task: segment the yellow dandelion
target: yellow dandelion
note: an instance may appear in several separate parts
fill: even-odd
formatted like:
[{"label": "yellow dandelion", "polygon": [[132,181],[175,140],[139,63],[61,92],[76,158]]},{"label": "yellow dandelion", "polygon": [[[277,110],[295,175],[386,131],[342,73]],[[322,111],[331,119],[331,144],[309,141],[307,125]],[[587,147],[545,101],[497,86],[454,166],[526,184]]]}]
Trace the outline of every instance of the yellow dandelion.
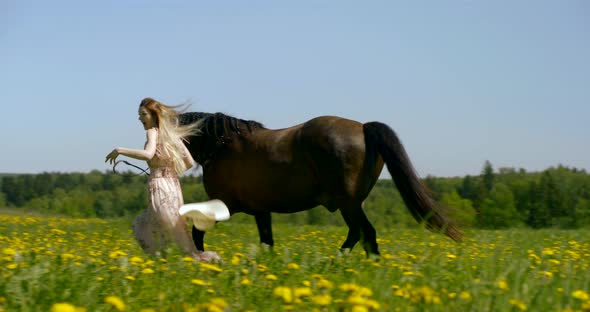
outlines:
[{"label": "yellow dandelion", "polygon": [[113,259],[117,259],[121,257],[127,256],[128,255],[124,252],[119,250],[115,250],[117,251],[114,251],[109,254],[109,258]]},{"label": "yellow dandelion", "polygon": [[234,255],[231,260],[231,264],[234,265],[239,265],[241,261],[241,258],[239,257],[237,257]]},{"label": "yellow dandelion", "polygon": [[541,275],[545,277],[550,279],[553,278],[553,273],[549,271],[543,271],[538,273],[542,274]]},{"label": "yellow dandelion", "polygon": [[577,290],[573,292],[572,295],[573,298],[581,300],[586,301],[590,299],[590,296],[586,291],[582,290]]},{"label": "yellow dandelion", "polygon": [[298,287],[293,289],[294,295],[296,298],[307,297],[311,296],[312,295],[312,291],[311,288],[307,287]]},{"label": "yellow dandelion", "polygon": [[141,311],[139,312],[156,312],[156,310],[152,308],[144,308],[139,310]]},{"label": "yellow dandelion", "polygon": [[241,285],[247,285],[251,284],[251,281],[247,278],[243,278],[240,282]]},{"label": "yellow dandelion", "polygon": [[460,298],[465,301],[469,301],[473,298],[472,297],[470,293],[466,291],[462,291],[459,295]]},{"label": "yellow dandelion", "polygon": [[518,299],[512,299],[508,302],[513,306],[522,311],[527,311],[527,307],[525,303]]},{"label": "yellow dandelion", "polygon": [[353,283],[342,283],[338,288],[343,291],[346,291],[353,292],[359,289],[359,286]]},{"label": "yellow dandelion", "polygon": [[327,306],[331,304],[332,302],[332,297],[328,294],[320,294],[311,297],[311,300],[314,304],[322,306]]},{"label": "yellow dandelion", "polygon": [[502,280],[497,281],[497,287],[502,290],[507,290],[509,288],[507,283],[505,279],[500,279]]},{"label": "yellow dandelion", "polygon": [[201,267],[202,268],[209,271],[217,272],[221,272],[223,271],[221,268],[216,265],[202,262],[199,263]]},{"label": "yellow dandelion", "polygon": [[278,280],[278,277],[276,275],[272,274],[267,274],[265,277],[266,280],[274,281]]},{"label": "yellow dandelion", "polygon": [[18,264],[16,263],[11,263],[7,265],[6,264],[6,268],[12,270],[16,269],[17,267],[18,269]]},{"label": "yellow dandelion", "polygon": [[352,304],[355,305],[363,305],[366,303],[367,299],[363,297],[357,295],[353,295],[349,297],[347,301]]},{"label": "yellow dandelion", "polygon": [[191,257],[187,256],[186,256],[182,258],[182,261],[191,263],[195,261],[195,259]]},{"label": "yellow dandelion", "polygon": [[224,300],[226,299],[220,298],[212,298],[210,302],[210,304],[222,309],[222,310],[226,308],[228,305],[227,301]]},{"label": "yellow dandelion", "polygon": [[332,282],[331,282],[328,280],[325,279],[321,279],[317,281],[317,286],[320,288],[327,289],[331,289],[333,286]]},{"label": "yellow dandelion", "polygon": [[350,269],[345,269],[344,271],[348,273],[357,274],[358,274],[358,271],[348,268]]},{"label": "yellow dandelion", "polygon": [[200,279],[192,279],[191,282],[193,284],[201,286],[208,286],[212,284],[209,282],[204,281]]},{"label": "yellow dandelion", "polygon": [[311,286],[311,282],[307,280],[304,280],[302,283],[303,285],[309,287]]},{"label": "yellow dandelion", "polygon": [[108,296],[104,298],[105,303],[109,304],[114,308],[119,311],[124,311],[125,309],[125,304],[123,301],[123,300],[116,296]]},{"label": "yellow dandelion", "polygon": [[50,310],[52,312],[75,312],[77,311],[75,306],[69,303],[57,303],[53,304]]},{"label": "yellow dandelion", "polygon": [[372,296],[373,294],[372,290],[370,288],[364,287],[359,287],[355,292],[356,295],[363,296]]},{"label": "yellow dandelion", "polygon": [[287,266],[288,269],[292,269],[295,270],[300,269],[300,266],[296,263],[289,263]]},{"label": "yellow dandelion", "polygon": [[281,298],[285,303],[289,303],[293,302],[293,293],[291,288],[289,287],[279,286],[281,287],[276,287],[273,291],[273,295],[274,295]]},{"label": "yellow dandelion", "polygon": [[368,312],[369,310],[369,308],[363,305],[354,305],[352,308],[351,312]]},{"label": "yellow dandelion", "polygon": [[13,256],[16,254],[16,250],[12,248],[4,248],[2,252],[4,255]]},{"label": "yellow dandelion", "polygon": [[152,274],[156,272],[153,269],[149,268],[144,268],[141,272],[144,274]]},{"label": "yellow dandelion", "polygon": [[133,281],[137,279],[133,276],[129,275],[124,278],[131,281]]}]

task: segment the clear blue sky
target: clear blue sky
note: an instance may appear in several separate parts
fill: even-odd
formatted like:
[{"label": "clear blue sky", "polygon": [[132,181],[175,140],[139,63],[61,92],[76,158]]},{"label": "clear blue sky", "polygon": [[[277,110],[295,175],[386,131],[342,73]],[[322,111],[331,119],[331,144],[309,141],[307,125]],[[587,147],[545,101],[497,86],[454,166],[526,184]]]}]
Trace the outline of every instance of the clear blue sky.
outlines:
[{"label": "clear blue sky", "polygon": [[479,174],[486,159],[496,167],[512,167],[535,171],[560,164],[590,170],[590,3],[586,1],[492,0],[390,1],[224,1],[136,0],[85,1],[1,0],[0,5],[0,172],[25,173],[108,170],[103,158],[116,146],[142,148],[146,136],[137,118],[137,106],[142,98],[150,96],[170,105],[191,101],[193,111],[222,112],[241,118],[257,120],[270,128],[285,128],[319,115],[338,115],[364,122],[377,120],[387,123],[398,133],[420,175],[457,176]]}]

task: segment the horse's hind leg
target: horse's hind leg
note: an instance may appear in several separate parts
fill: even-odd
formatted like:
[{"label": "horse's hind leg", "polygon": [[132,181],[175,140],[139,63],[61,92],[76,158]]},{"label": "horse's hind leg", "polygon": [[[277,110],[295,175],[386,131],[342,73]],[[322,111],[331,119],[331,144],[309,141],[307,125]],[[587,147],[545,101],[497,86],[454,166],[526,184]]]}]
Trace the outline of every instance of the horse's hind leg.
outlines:
[{"label": "horse's hind leg", "polygon": [[354,205],[346,205],[341,208],[341,213],[345,221],[349,228],[348,236],[341,248],[341,250],[352,249],[357,242],[361,240],[364,249],[368,256],[375,255],[379,255],[378,246],[376,239],[376,231],[366,216],[361,205],[356,204]]},{"label": "horse's hind leg", "polygon": [[255,214],[255,218],[259,233],[261,243],[266,244],[272,247],[274,244],[272,232],[271,212],[264,212]]}]

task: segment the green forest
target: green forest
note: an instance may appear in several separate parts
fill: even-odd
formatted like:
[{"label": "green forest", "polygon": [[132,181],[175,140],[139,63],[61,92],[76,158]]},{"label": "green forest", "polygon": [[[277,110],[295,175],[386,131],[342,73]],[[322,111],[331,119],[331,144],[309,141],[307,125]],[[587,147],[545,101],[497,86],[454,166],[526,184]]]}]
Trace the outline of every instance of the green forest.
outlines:
[{"label": "green forest", "polygon": [[[439,177],[427,176],[422,182],[432,191],[432,195],[462,226],[489,229],[524,227],[529,228],[559,228],[566,229],[590,227],[590,175],[584,170],[562,166],[552,167],[540,172],[527,172],[523,169],[507,168],[494,169],[490,162],[486,161],[479,175],[460,177]],[[147,206],[146,176],[129,171],[118,173],[94,171],[87,173],[51,173],[2,175],[0,181],[0,206],[23,212],[76,217],[95,217],[100,218],[133,217]],[[391,226],[414,227],[418,226],[408,212],[391,179],[380,179],[364,204],[365,212],[376,227]],[[291,214],[273,214],[273,221],[295,224],[345,225],[339,213],[332,214],[321,206],[308,211]],[[186,203],[208,200],[200,176],[188,175],[180,178]],[[253,222],[253,217],[243,214],[235,214],[230,222]]]}]

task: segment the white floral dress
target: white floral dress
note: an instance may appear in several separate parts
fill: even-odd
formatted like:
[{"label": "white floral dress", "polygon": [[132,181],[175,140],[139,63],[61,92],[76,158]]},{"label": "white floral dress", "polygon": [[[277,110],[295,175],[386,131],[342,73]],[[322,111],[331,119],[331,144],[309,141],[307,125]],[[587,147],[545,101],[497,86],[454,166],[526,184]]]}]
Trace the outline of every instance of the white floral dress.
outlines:
[{"label": "white floral dress", "polygon": [[133,232],[136,239],[145,252],[151,255],[164,255],[165,250],[170,242],[175,242],[181,250],[188,254],[195,255],[198,253],[194,244],[187,224],[184,218],[179,215],[179,209],[183,204],[183,199],[181,187],[175,170],[172,158],[163,154],[163,148],[159,143],[154,157],[147,162],[150,169],[150,175],[148,181],[148,207],[137,217],[133,223]]}]

